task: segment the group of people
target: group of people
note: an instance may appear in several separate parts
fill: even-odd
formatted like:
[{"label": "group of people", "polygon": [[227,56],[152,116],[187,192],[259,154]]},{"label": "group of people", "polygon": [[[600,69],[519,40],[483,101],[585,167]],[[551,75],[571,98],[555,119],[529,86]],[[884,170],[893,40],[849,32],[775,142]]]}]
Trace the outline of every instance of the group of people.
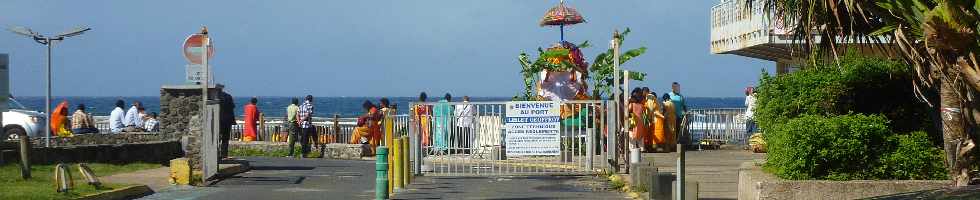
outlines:
[{"label": "group of people", "polygon": [[[96,124],[91,113],[87,112],[87,108],[85,104],[80,104],[76,105],[76,109],[69,118],[69,105],[68,101],[61,101],[51,113],[50,128],[52,135],[64,137],[68,137],[77,134],[89,134],[98,133],[101,131],[94,125]],[[117,100],[114,109],[110,114],[109,119],[109,128],[111,133],[132,132],[154,132],[159,131],[160,124],[157,118],[157,113],[147,113],[139,101],[135,101],[129,111],[122,111],[125,104],[123,100]]]},{"label": "group of people", "polygon": [[427,94],[423,91],[419,96],[419,104],[415,105],[411,110],[415,117],[415,126],[422,127],[432,127],[430,128],[420,128],[422,139],[422,146],[427,147],[431,150],[436,152],[453,151],[453,150],[464,151],[472,145],[474,137],[472,136],[476,121],[477,110],[474,105],[468,104],[471,99],[467,96],[463,96],[461,104],[451,105],[452,99],[452,94],[446,93],[443,98],[433,105],[424,104],[427,100]]},{"label": "group of people", "polygon": [[368,100],[362,103],[362,108],[366,112],[357,118],[356,126],[357,126],[348,141],[351,144],[369,144],[373,152],[373,150],[382,143],[382,139],[385,139],[385,133],[382,133],[382,127],[391,127],[392,121],[387,117],[396,115],[396,105],[391,104],[388,98],[380,98],[378,106]]},{"label": "group of people", "polygon": [[115,108],[110,112],[109,121],[110,130],[112,133],[131,132],[157,132],[160,128],[160,124],[157,118],[157,113],[147,113],[141,102],[137,101],[134,101],[128,110],[124,111],[125,103],[122,99],[115,102]]},{"label": "group of people", "polygon": [[680,92],[680,86],[676,81],[672,85],[672,91],[663,95],[659,100],[657,94],[646,87],[633,89],[630,94],[628,108],[630,132],[629,133],[632,148],[638,148],[642,151],[649,152],[653,151],[662,152],[668,152],[673,151],[680,138],[678,134],[684,115],[687,110],[687,106],[683,96]]}]

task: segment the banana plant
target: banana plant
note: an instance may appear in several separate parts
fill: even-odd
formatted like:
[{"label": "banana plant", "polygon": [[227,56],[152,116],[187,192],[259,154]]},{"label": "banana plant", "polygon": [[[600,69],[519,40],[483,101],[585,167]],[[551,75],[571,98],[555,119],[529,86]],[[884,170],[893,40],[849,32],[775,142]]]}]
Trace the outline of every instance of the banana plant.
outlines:
[{"label": "banana plant", "polygon": [[[592,95],[594,99],[604,99],[603,96],[611,95],[614,83],[614,50],[610,47],[606,52],[598,54],[595,58],[590,67],[590,79],[592,86]],[[646,47],[638,47],[640,48],[631,49],[621,53],[619,59],[619,63],[621,66],[628,61],[645,53],[647,49]],[[642,81],[645,79],[646,73],[634,72],[631,71],[628,78],[632,80]],[[618,46],[622,46],[622,43],[631,30],[628,28],[617,37]],[[616,73],[623,74],[622,69]]]}]

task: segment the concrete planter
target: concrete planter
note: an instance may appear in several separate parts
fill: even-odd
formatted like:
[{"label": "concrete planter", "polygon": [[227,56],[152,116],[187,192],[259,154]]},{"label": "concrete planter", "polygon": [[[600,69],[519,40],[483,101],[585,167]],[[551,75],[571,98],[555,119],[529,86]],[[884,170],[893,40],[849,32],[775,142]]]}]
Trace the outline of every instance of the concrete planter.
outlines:
[{"label": "concrete planter", "polygon": [[738,195],[739,200],[798,199],[856,199],[910,192],[937,189],[949,186],[949,180],[866,180],[844,181],[804,180],[799,181],[779,179],[773,175],[763,172],[756,162],[747,162],[742,164],[739,170]]}]

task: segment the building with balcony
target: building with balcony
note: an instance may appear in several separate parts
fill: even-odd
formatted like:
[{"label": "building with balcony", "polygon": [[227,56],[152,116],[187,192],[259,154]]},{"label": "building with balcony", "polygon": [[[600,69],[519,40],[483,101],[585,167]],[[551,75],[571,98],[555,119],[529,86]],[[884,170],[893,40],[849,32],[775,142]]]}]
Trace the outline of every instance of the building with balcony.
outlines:
[{"label": "building with balcony", "polygon": [[[755,0],[751,6],[746,5],[746,0],[721,0],[719,4],[713,7],[711,11],[711,23],[710,48],[712,54],[730,54],[771,61],[776,63],[777,74],[789,73],[798,69],[805,61],[806,55],[800,51],[799,42],[795,42],[791,30],[783,26],[786,22],[779,18],[773,16],[764,9],[764,2],[760,0]],[[869,43],[846,40],[841,41],[849,41],[842,44],[839,49],[857,48],[876,54],[884,53],[869,47]],[[819,42],[820,36],[813,38]]]}]

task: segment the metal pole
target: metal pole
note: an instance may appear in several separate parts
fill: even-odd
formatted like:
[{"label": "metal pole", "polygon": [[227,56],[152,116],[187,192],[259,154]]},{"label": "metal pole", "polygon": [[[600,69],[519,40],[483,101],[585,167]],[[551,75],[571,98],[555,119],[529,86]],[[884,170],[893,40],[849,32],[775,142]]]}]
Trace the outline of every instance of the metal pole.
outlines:
[{"label": "metal pole", "polygon": [[44,129],[47,135],[46,140],[46,147],[50,147],[51,133],[50,125],[51,117],[51,109],[52,71],[52,40],[49,38],[45,38],[45,43],[47,47],[47,66],[46,71],[47,75],[46,86],[45,109],[46,121],[45,119]]},{"label": "metal pole", "polygon": [[686,190],[685,187],[685,155],[684,144],[686,141],[684,131],[686,122],[686,118],[681,116],[681,126],[677,128],[676,134],[679,142],[676,145],[678,156],[676,169],[677,173],[676,186],[677,200],[683,200],[685,195],[684,191]]}]

